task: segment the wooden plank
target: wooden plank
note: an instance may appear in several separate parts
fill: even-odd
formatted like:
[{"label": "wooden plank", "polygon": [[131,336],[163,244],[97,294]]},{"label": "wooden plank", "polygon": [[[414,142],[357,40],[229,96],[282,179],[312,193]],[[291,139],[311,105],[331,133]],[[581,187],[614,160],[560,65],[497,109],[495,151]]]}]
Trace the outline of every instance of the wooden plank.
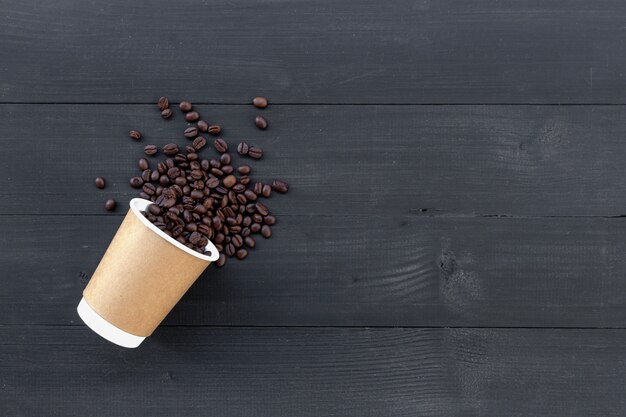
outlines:
[{"label": "wooden plank", "polygon": [[0,4],[0,100],[7,102],[152,102],[160,93],[207,102],[247,102],[254,94],[267,94],[278,103],[624,103],[626,52],[623,36],[626,4],[620,0],[548,2],[536,0],[430,1],[399,0],[391,4],[374,0],[346,1],[279,1],[224,0],[208,2],[199,0],[174,4],[165,0],[147,3],[119,1],[106,2],[60,0],[43,4],[34,0],[16,2],[4,0]]},{"label": "wooden plank", "polygon": [[244,416],[416,416],[565,416],[622,416],[626,413],[623,384],[626,373],[625,330],[451,329],[413,329],[243,328],[235,329],[187,327],[161,329],[138,350],[116,348],[83,327],[0,327],[0,413],[9,416],[56,415],[71,416],[180,416],[195,415]]},{"label": "wooden plank", "polygon": [[[252,163],[256,177],[265,181],[279,176],[292,184],[291,194],[271,199],[271,208],[280,215],[367,215],[396,217],[407,214],[424,215],[605,216],[624,215],[626,204],[626,183],[624,179],[626,120],[621,106],[277,106],[264,111],[271,123],[269,131],[260,131],[251,123],[256,110],[250,106],[198,106],[204,116],[225,126],[224,136],[234,147],[242,138],[266,148],[264,160]],[[4,105],[0,106],[1,144],[4,157],[0,162],[1,214],[104,214],[103,202],[112,195],[124,204],[137,193],[128,186],[128,179],[137,173],[136,160],[143,156],[143,144],[186,143],[181,133],[186,125],[180,114],[167,123],[161,120],[154,105]],[[139,128],[147,137],[139,144],[126,137],[130,128]],[[103,192],[92,186],[95,176],[107,177],[109,188]],[[202,152],[208,157],[217,155],[212,148]]]},{"label": "wooden plank", "polygon": [[[283,216],[274,229],[274,237],[268,241],[260,240],[258,246],[245,262],[232,261],[222,270],[209,268],[166,320],[166,324],[189,325],[356,325],[375,326],[626,327],[626,257],[626,224],[622,219],[578,218],[556,219],[475,219],[347,216],[343,217]],[[0,216],[0,262],[4,284],[0,288],[0,324],[80,324],[75,311],[82,289],[97,265],[120,221],[118,217],[87,216]]]}]

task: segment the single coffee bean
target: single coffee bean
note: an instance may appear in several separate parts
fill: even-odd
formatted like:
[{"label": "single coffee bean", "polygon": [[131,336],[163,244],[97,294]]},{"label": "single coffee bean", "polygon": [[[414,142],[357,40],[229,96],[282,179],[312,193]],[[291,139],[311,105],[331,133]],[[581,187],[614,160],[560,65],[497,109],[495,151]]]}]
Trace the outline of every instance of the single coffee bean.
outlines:
[{"label": "single coffee bean", "polygon": [[251,232],[253,233],[257,233],[259,232],[261,228],[261,224],[259,223],[252,223],[250,227]]},{"label": "single coffee bean", "polygon": [[244,195],[248,201],[255,201],[257,198],[257,194],[255,193],[251,190],[245,190],[244,193]]},{"label": "single coffee bean", "polygon": [[242,248],[243,249],[239,249],[236,253],[236,257],[240,260],[242,260],[244,259],[248,256],[248,252],[247,250]]},{"label": "single coffee bean", "polygon": [[272,189],[280,193],[286,193],[288,190],[288,185],[286,182],[279,180],[273,180],[271,185]]},{"label": "single coffee bean", "polygon": [[260,202],[256,202],[255,205],[256,210],[259,214],[263,216],[267,216],[269,214],[269,210],[268,209],[265,205]]},{"label": "single coffee bean", "polygon": [[251,170],[250,166],[246,165],[242,165],[237,168],[238,173],[244,175],[248,175],[251,171]]},{"label": "single coffee bean", "polygon": [[129,133],[129,137],[134,140],[138,141],[140,140],[142,136],[140,132],[136,130],[131,130]]},{"label": "single coffee bean", "polygon": [[225,247],[224,253],[228,256],[230,257],[234,255],[235,253],[235,248],[233,244],[232,243],[228,243]]},{"label": "single coffee bean", "polygon": [[185,226],[185,230],[188,232],[196,232],[197,230],[197,224],[195,223],[187,223]]},{"label": "single coffee bean", "polygon": [[221,268],[222,267],[225,265],[227,259],[225,254],[221,253],[217,261],[216,262],[216,266]]},{"label": "single coffee bean", "polygon": [[158,181],[160,179],[161,175],[158,170],[155,170],[151,172],[150,180],[154,182]]},{"label": "single coffee bean", "polygon": [[261,233],[264,238],[270,238],[272,235],[271,227],[268,225],[263,225],[261,228]]},{"label": "single coffee bean", "polygon": [[246,212],[251,214],[255,212],[255,207],[254,203],[251,203],[246,205]]},{"label": "single coffee bean", "polygon": [[268,123],[265,118],[264,118],[261,116],[256,116],[255,121],[255,125],[260,129],[265,129],[268,127]]},{"label": "single coffee bean", "polygon": [[263,219],[263,216],[257,213],[254,213],[252,216],[254,222],[257,223],[262,223]]},{"label": "single coffee bean", "polygon": [[209,127],[209,125],[206,121],[202,120],[198,120],[197,123],[197,128],[202,132],[207,132]]},{"label": "single coffee bean", "polygon": [[184,112],[188,112],[191,111],[192,107],[192,104],[188,101],[181,101],[179,105],[179,109]]},{"label": "single coffee bean", "polygon": [[273,226],[276,222],[276,217],[272,215],[268,215],[264,217],[264,223],[271,226],[272,224]]},{"label": "single coffee bean", "polygon": [[212,168],[219,168],[221,167],[221,163],[220,161],[215,159],[211,159],[209,163]]},{"label": "single coffee bean", "polygon": [[[227,194],[229,190],[222,186],[219,186],[215,188],[215,191],[221,194]],[[224,206],[224,207],[229,204],[227,202]],[[222,198],[221,196],[220,198]]]},{"label": "single coffee bean", "polygon": [[201,164],[201,169],[205,171],[208,171],[210,169],[210,165],[208,160],[202,160],[200,164]]},{"label": "single coffee bean", "polygon": [[214,146],[217,151],[221,153],[223,153],[227,152],[228,148],[228,144],[221,138],[219,138],[214,141]]},{"label": "single coffee bean", "polygon": [[221,164],[225,165],[229,165],[231,163],[232,159],[231,155],[228,153],[224,153],[219,157]]},{"label": "single coffee bean", "polygon": [[186,162],[187,160],[187,156],[181,153],[177,153],[174,158],[175,163],[178,163],[180,167],[180,164]]},{"label": "single coffee bean", "polygon": [[157,216],[161,214],[162,212],[161,208],[157,205],[155,204],[151,204],[147,207],[147,211],[153,215]]},{"label": "single coffee bean", "polygon": [[142,172],[141,177],[145,183],[151,181],[151,170],[147,169]]},{"label": "single coffee bean", "polygon": [[236,234],[231,238],[231,242],[236,248],[240,248],[243,244],[243,239],[240,235]]},{"label": "single coffee bean", "polygon": [[237,193],[241,193],[245,191],[246,189],[245,185],[241,184],[237,184],[232,187],[232,189]]},{"label": "single coffee bean", "polygon": [[147,159],[143,158],[140,158],[138,164],[139,167],[142,171],[148,169],[149,167],[149,163]]},{"label": "single coffee bean", "polygon": [[197,244],[200,240],[202,236],[198,233],[194,231],[189,237],[189,242],[193,244]]},{"label": "single coffee bean", "polygon": [[163,176],[160,176],[158,180],[159,180],[159,184],[162,186],[167,186],[171,184],[171,182],[169,178],[165,175],[161,175]]},{"label": "single coffee bean", "polygon": [[179,153],[179,148],[176,144],[172,143],[169,143],[162,147],[164,153],[169,156],[173,156]]},{"label": "single coffee bean", "polygon": [[234,168],[230,165],[226,165],[222,167],[221,170],[225,175],[229,175],[233,173],[234,172]]},{"label": "single coffee bean", "polygon": [[197,200],[202,198],[204,195],[201,191],[197,190],[194,190],[190,192],[190,197]]},{"label": "single coffee bean", "polygon": [[157,165],[157,170],[160,174],[164,174],[167,171],[168,167],[164,162],[159,162]]},{"label": "single coffee bean", "polygon": [[158,101],[158,106],[161,111],[162,111],[169,108],[169,100],[166,98],[168,97],[160,97]]},{"label": "single coffee bean", "polygon": [[185,148],[185,152],[186,150],[187,154],[191,153],[195,153],[196,151],[196,149],[191,145],[186,145]]},{"label": "single coffee bean", "polygon": [[181,170],[177,167],[173,167],[167,170],[167,176],[171,178],[175,178],[180,176],[181,174]]},{"label": "single coffee bean", "polygon": [[237,183],[237,178],[233,175],[229,175],[223,179],[223,184],[226,188],[230,188]]},{"label": "single coffee bean", "polygon": [[246,142],[242,142],[238,144],[237,150],[240,155],[247,155],[249,151],[249,146]]},{"label": "single coffee bean", "polygon": [[97,177],[95,180],[95,184],[97,188],[101,189],[105,188],[105,182],[104,178],[100,177]]},{"label": "single coffee bean", "polygon": [[151,196],[156,194],[156,188],[153,184],[149,183],[145,183],[142,188],[145,193]]},{"label": "single coffee bean", "polygon": [[167,119],[171,118],[173,113],[172,113],[171,109],[167,108],[168,109],[164,109],[161,113],[162,118]]},{"label": "single coffee bean", "polygon": [[258,182],[254,185],[253,189],[256,194],[259,195],[262,193],[263,184],[259,182]]},{"label": "single coffee bean", "polygon": [[207,130],[209,134],[213,135],[217,135],[221,133],[222,131],[222,129],[220,125],[210,125]]},{"label": "single coffee bean", "polygon": [[130,179],[130,183],[131,187],[136,188],[141,188],[144,182],[142,178],[140,177],[133,177]]},{"label": "single coffee bean", "polygon": [[198,120],[199,120],[200,117],[198,112],[194,111],[190,111],[185,115],[185,119],[189,122],[194,122]]},{"label": "single coffee bean", "polygon": [[244,185],[248,185],[251,181],[251,180],[250,176],[246,175],[243,175],[240,179],[240,183]]},{"label": "single coffee bean", "polygon": [[237,202],[236,193],[232,191],[229,191],[228,196],[229,200],[231,204],[236,204]]},{"label": "single coffee bean", "polygon": [[252,224],[252,220],[249,216],[245,216],[244,218],[243,216],[242,224],[244,227],[248,227]]},{"label": "single coffee bean", "polygon": [[205,175],[203,171],[198,169],[199,170],[194,170],[190,172],[190,176],[195,180],[202,179],[204,176]]},{"label": "single coffee bean", "polygon": [[192,153],[187,154],[187,160],[190,161],[196,161],[198,158],[198,154],[194,152]]},{"label": "single coffee bean", "polygon": [[249,148],[247,155],[255,159],[259,159],[262,158],[263,154],[262,148],[253,146]]},{"label": "single coffee bean", "polygon": [[188,127],[184,132],[184,136],[191,139],[196,138],[194,137],[198,136],[198,129],[195,127]]},{"label": "single coffee bean", "polygon": [[272,190],[272,189],[270,185],[265,184],[262,188],[262,193],[263,197],[268,198],[271,196]]},{"label": "single coffee bean", "polygon": [[219,179],[215,177],[211,177],[207,182],[206,186],[212,189],[215,188],[219,185]]},{"label": "single coffee bean", "polygon": [[112,199],[110,199],[105,202],[105,209],[109,211],[113,211],[115,209],[116,205],[116,201]]},{"label": "single coffee bean", "polygon": [[168,169],[173,167],[177,165],[176,164],[174,160],[170,158],[168,158],[165,162]]},{"label": "single coffee bean", "polygon": [[268,102],[267,98],[259,96],[260,97],[255,97],[252,102],[255,107],[260,108],[260,109],[265,108],[268,106]]},{"label": "single coffee bean", "polygon": [[187,185],[187,179],[184,177],[176,177],[175,179],[174,177],[174,182],[177,186],[181,187],[185,187],[183,186]]},{"label": "single coffee bean", "polygon": [[[199,136],[195,138],[192,145],[195,150],[199,150],[206,146],[207,142],[205,138],[201,136]],[[207,160],[207,164],[208,166],[208,162]]]},{"label": "single coffee bean", "polygon": [[156,154],[158,151],[158,150],[157,146],[153,145],[148,145],[144,147],[144,151],[146,155],[152,156]]},{"label": "single coffee bean", "polygon": [[255,239],[250,236],[246,236],[244,240],[244,243],[250,248],[254,248],[256,244]]},{"label": "single coffee bean", "polygon": [[212,168],[210,171],[212,174],[218,177],[220,177],[224,175],[223,171],[217,168]]}]

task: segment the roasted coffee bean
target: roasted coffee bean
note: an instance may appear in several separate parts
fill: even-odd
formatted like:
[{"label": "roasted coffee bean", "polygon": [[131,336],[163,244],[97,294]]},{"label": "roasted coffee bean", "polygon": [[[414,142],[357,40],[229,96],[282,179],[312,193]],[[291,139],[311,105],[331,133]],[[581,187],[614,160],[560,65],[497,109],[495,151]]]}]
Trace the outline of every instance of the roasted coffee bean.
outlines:
[{"label": "roasted coffee bean", "polygon": [[276,222],[276,217],[272,215],[268,215],[264,217],[264,223],[271,226],[272,224],[273,226]]},{"label": "roasted coffee bean", "polygon": [[245,190],[244,193],[244,195],[248,201],[255,201],[257,198],[257,194],[256,194],[251,190]]},{"label": "roasted coffee bean", "polygon": [[197,226],[197,231],[202,234],[207,235],[209,234],[211,228],[208,225],[204,224],[200,224],[198,225]]},{"label": "roasted coffee bean", "polygon": [[215,188],[215,192],[216,191],[221,194],[227,194],[229,190],[222,186],[219,186]]},{"label": "roasted coffee bean", "polygon": [[221,164],[225,165],[229,165],[231,163],[232,159],[231,155],[228,153],[224,153],[219,157]]},{"label": "roasted coffee bean", "polygon": [[151,171],[148,169],[147,169],[142,172],[141,177],[145,183],[151,181]]},{"label": "roasted coffee bean", "polygon": [[198,120],[199,120],[200,116],[199,116],[198,112],[194,111],[190,111],[185,115],[185,119],[189,122],[194,122]]},{"label": "roasted coffee bean", "polygon": [[143,158],[140,158],[138,164],[139,168],[143,171],[149,168],[149,163],[147,159]]},{"label": "roasted coffee bean", "polygon": [[[192,145],[195,150],[199,150],[206,146],[207,142],[205,138],[201,136],[199,136],[195,138]],[[208,165],[208,160],[207,163]]]},{"label": "roasted coffee bean", "polygon": [[157,165],[157,171],[161,174],[163,174],[167,172],[168,166],[163,162],[159,162]]},{"label": "roasted coffee bean", "polygon": [[201,204],[199,204],[194,207],[193,212],[201,215],[206,213],[207,211],[206,207],[205,207]]},{"label": "roasted coffee bean", "polygon": [[[178,237],[183,233],[184,229],[185,228],[181,225],[175,225],[171,230],[171,231],[173,237]],[[179,242],[184,243],[184,239],[183,237],[183,241],[179,240]]]},{"label": "roasted coffee bean", "polygon": [[222,220],[219,216],[214,216],[212,220],[213,226],[215,230],[219,230],[222,229],[223,225]]},{"label": "roasted coffee bean", "polygon": [[252,223],[250,227],[251,232],[253,233],[257,233],[259,232],[261,228],[261,224],[259,223]]},{"label": "roasted coffee bean", "polygon": [[105,182],[104,178],[100,177],[97,177],[95,180],[95,184],[97,188],[101,189],[105,188]]},{"label": "roasted coffee bean", "polygon": [[265,108],[268,106],[268,102],[267,98],[258,96],[260,97],[255,97],[252,102],[255,107],[260,108],[260,109]]},{"label": "roasted coffee bean", "polygon": [[288,185],[286,182],[279,180],[273,180],[271,185],[272,189],[280,193],[286,193],[288,190]]},{"label": "roasted coffee bean", "polygon": [[240,155],[247,155],[249,151],[249,146],[246,142],[242,142],[238,144],[237,150]]},{"label": "roasted coffee bean", "polygon": [[192,188],[193,188],[197,190],[203,190],[205,186],[205,185],[204,181],[200,180],[196,180],[191,184]]},{"label": "roasted coffee bean", "polygon": [[249,228],[248,227],[244,227],[241,232],[241,234],[244,238],[250,235],[251,232]]},{"label": "roasted coffee bean", "polygon": [[140,140],[142,136],[140,132],[136,130],[131,130],[129,133],[129,137],[134,140],[138,141]]},{"label": "roasted coffee bean", "polygon": [[177,167],[173,167],[167,170],[167,176],[171,178],[175,178],[180,176],[181,174],[181,170]]},{"label": "roasted coffee bean", "polygon": [[241,184],[236,184],[231,188],[237,193],[241,193],[245,191],[246,189],[245,185]]},{"label": "roasted coffee bean", "polygon": [[232,185],[235,185],[237,181],[237,178],[233,175],[229,175],[223,179],[223,184],[226,188],[230,188],[234,186]]},{"label": "roasted coffee bean", "polygon": [[256,244],[255,239],[250,236],[246,236],[244,240],[244,243],[250,248],[254,248]]},{"label": "roasted coffee bean", "polygon": [[237,168],[238,173],[244,175],[248,175],[251,171],[251,170],[250,166],[246,165],[242,165]]},{"label": "roasted coffee bean", "polygon": [[198,154],[194,152],[195,153],[189,153],[187,156],[188,161],[196,161],[198,158]]},{"label": "roasted coffee bean", "polygon": [[143,199],[150,200],[151,200],[150,196],[145,193],[146,192],[141,191],[139,194],[139,197]]},{"label": "roasted coffee bean", "polygon": [[164,145],[162,149],[165,154],[169,156],[173,156],[179,153],[179,148],[176,144],[172,143],[171,143]]},{"label": "roasted coffee bean", "polygon": [[223,153],[227,152],[228,148],[228,144],[221,138],[219,138],[214,141],[214,147],[218,152]]},{"label": "roasted coffee bean", "polygon": [[157,146],[153,145],[148,145],[144,147],[144,150],[145,154],[150,156],[155,155],[158,151],[158,150]]},{"label": "roasted coffee bean", "polygon": [[249,148],[247,155],[255,159],[258,159],[262,158],[263,154],[262,148],[254,146]]},{"label": "roasted coffee bean", "polygon": [[184,164],[187,160],[187,156],[181,153],[177,153],[174,158],[174,161],[179,164],[179,168],[183,162]]},{"label": "roasted coffee bean", "polygon": [[243,216],[242,225],[245,227],[249,227],[252,223],[252,221],[251,217],[247,216],[245,216],[244,218]]},{"label": "roasted coffee bean", "polygon": [[265,184],[262,188],[262,193],[263,197],[268,198],[271,196],[272,190],[272,189],[270,185]]},{"label": "roasted coffee bean", "polygon": [[195,127],[189,127],[185,129],[184,134],[185,137],[192,139],[198,136],[198,129]]},{"label": "roasted coffee bean", "polygon": [[188,232],[196,232],[197,230],[197,224],[195,223],[187,223],[185,226],[185,230]]},{"label": "roasted coffee bean", "polygon": [[231,234],[234,233],[236,234],[241,233],[242,229],[241,226],[237,225],[233,225],[229,227]]},{"label": "roasted coffee bean", "polygon": [[211,177],[207,182],[207,187],[212,188],[210,189],[216,188],[219,184],[219,179],[215,177]]},{"label": "roasted coffee bean", "polygon": [[204,173],[203,171],[198,169],[199,170],[192,170],[190,174],[193,179],[200,179],[204,177]]},{"label": "roasted coffee bean", "polygon": [[255,183],[255,184],[253,188],[254,192],[258,195],[262,194],[262,192],[263,184],[259,182]]},{"label": "roasted coffee bean", "polygon": [[218,261],[215,261],[217,267],[221,267],[220,268],[224,266],[226,262],[226,255],[222,253],[217,260]]},{"label": "roasted coffee bean", "polygon": [[197,128],[202,132],[207,132],[209,126],[207,122],[203,120],[198,120],[197,123]]},{"label": "roasted coffee bean", "polygon": [[171,118],[173,114],[171,110],[172,109],[167,108],[167,109],[162,110],[161,114],[162,118],[167,119]]},{"label": "roasted coffee bean", "polygon": [[221,167],[222,172],[226,175],[229,175],[233,173],[234,172],[234,168],[230,165],[225,165]]},{"label": "roasted coffee bean", "polygon": [[240,183],[244,185],[248,185],[251,181],[251,180],[250,176],[246,175],[243,175],[240,179]]},{"label": "roasted coffee bean", "polygon": [[174,160],[170,158],[168,158],[165,162],[168,169],[173,167],[177,165],[176,164]]},{"label": "roasted coffee bean", "polygon": [[231,204],[236,204],[237,202],[236,193],[232,191],[231,190],[228,194],[228,198]]},{"label": "roasted coffee bean", "polygon": [[220,161],[215,159],[211,159],[209,163],[211,168],[218,168],[218,170],[221,166],[221,162]]},{"label": "roasted coffee bean", "polygon": [[147,207],[147,211],[152,214],[156,216],[160,215],[162,212],[161,208],[157,205],[155,204],[151,204]]},{"label": "roasted coffee bean", "polygon": [[131,187],[136,188],[141,188],[144,182],[142,178],[140,177],[133,177],[130,179],[130,183]]},{"label": "roasted coffee bean", "polygon": [[243,239],[240,235],[236,234],[235,235],[231,237],[231,242],[236,248],[240,248],[243,244]]},{"label": "roasted coffee bean", "polygon": [[184,177],[177,177],[175,178],[174,179],[174,183],[180,187],[187,185],[187,179]]},{"label": "roasted coffee bean", "polygon": [[251,203],[246,205],[246,212],[247,212],[251,214],[255,212],[255,207],[254,203]]},{"label": "roasted coffee bean", "polygon": [[200,240],[202,236],[198,233],[197,232],[193,232],[189,237],[189,242],[193,244],[197,244]]},{"label": "roasted coffee bean", "polygon": [[[162,207],[163,205],[163,201],[165,200],[165,196],[161,194],[156,200],[155,203],[156,204]],[[141,193],[140,194],[141,196]]]},{"label": "roasted coffee bean", "polygon": [[196,153],[196,149],[191,145],[187,145],[185,146],[185,150],[187,153],[187,157],[189,160],[189,154],[192,153]]},{"label": "roasted coffee bean", "polygon": [[179,109],[184,112],[188,112],[191,111],[192,107],[192,104],[188,101],[181,101],[179,105]]},{"label": "roasted coffee bean", "polygon": [[236,253],[236,257],[240,260],[242,260],[244,259],[248,256],[248,252],[247,250],[242,248],[243,249],[239,249]]},{"label": "roasted coffee bean", "polygon": [[215,234],[214,243],[219,244],[220,244],[224,241],[225,237],[224,234],[220,233],[216,233],[218,234]]},{"label": "roasted coffee bean", "polygon": [[217,135],[221,133],[222,129],[220,125],[212,125],[208,127],[208,133],[213,135]]},{"label": "roasted coffee bean", "polygon": [[261,233],[264,238],[270,238],[272,235],[271,227],[268,225],[263,225],[261,228]]},{"label": "roasted coffee bean", "polygon": [[190,197],[197,200],[202,198],[204,195],[201,191],[197,190],[192,190],[194,191],[190,191]]},{"label": "roasted coffee bean", "polygon": [[236,224],[236,219],[233,217],[227,217],[226,220],[226,224],[230,226],[232,226]]},{"label": "roasted coffee bean", "polygon": [[268,127],[268,123],[264,117],[260,116],[256,116],[255,121],[255,125],[260,129],[265,129]]},{"label": "roasted coffee bean", "polygon": [[210,165],[208,160],[202,160],[200,164],[202,170],[207,171],[210,169]]},{"label": "roasted coffee bean", "polygon": [[214,175],[220,177],[224,175],[223,171],[217,168],[213,168],[209,171]]},{"label": "roasted coffee bean", "polygon": [[159,184],[162,186],[167,186],[171,184],[170,179],[165,175],[163,175],[159,177]]},{"label": "roasted coffee bean", "polygon": [[160,97],[158,101],[158,106],[161,111],[162,111],[169,108],[169,100],[166,98],[168,97]]},{"label": "roasted coffee bean", "polygon": [[105,202],[105,209],[108,211],[112,211],[115,209],[116,205],[116,201],[112,199],[110,199]]},{"label": "roasted coffee bean", "polygon": [[265,205],[260,202],[256,202],[255,205],[256,210],[259,214],[263,216],[267,216],[269,214],[269,210],[268,209]]},{"label": "roasted coffee bean", "polygon": [[224,253],[229,257],[234,255],[235,253],[235,248],[233,244],[232,243],[228,243],[225,247]]},{"label": "roasted coffee bean", "polygon": [[263,219],[263,216],[258,213],[254,213],[252,216],[254,222],[257,223],[262,223]]}]

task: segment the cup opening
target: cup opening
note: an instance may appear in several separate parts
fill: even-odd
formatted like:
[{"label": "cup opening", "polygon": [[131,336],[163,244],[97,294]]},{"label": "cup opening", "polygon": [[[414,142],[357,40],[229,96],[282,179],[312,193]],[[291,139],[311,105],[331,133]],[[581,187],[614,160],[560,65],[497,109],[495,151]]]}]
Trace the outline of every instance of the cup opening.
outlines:
[{"label": "cup opening", "polygon": [[205,255],[187,247],[166,234],[147,219],[141,212],[145,210],[150,204],[154,204],[151,201],[139,198],[133,198],[129,204],[131,210],[135,215],[144,225],[167,241],[181,250],[195,257],[205,261],[212,262],[216,261],[219,257],[219,252],[212,242],[209,240],[208,244],[206,245],[205,250],[209,251],[212,255]]}]

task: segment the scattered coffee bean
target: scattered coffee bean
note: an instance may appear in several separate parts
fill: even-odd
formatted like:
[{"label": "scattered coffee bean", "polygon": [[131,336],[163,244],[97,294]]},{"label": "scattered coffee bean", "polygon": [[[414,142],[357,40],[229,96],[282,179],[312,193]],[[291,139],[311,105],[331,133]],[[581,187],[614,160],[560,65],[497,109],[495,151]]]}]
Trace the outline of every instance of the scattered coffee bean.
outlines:
[{"label": "scattered coffee bean", "polygon": [[270,238],[272,235],[271,227],[270,226],[266,224],[261,227],[261,235],[265,238]]},{"label": "scattered coffee bean", "polygon": [[161,111],[162,111],[169,108],[169,100],[166,98],[168,97],[160,97],[158,101],[158,106]]},{"label": "scattered coffee bean", "polygon": [[276,222],[276,217],[271,215],[268,215],[264,217],[264,223],[271,226],[272,224],[273,226]]},{"label": "scattered coffee bean", "polygon": [[184,136],[191,139],[196,138],[194,137],[198,136],[198,129],[195,127],[188,127],[184,132]]},{"label": "scattered coffee bean", "polygon": [[272,189],[280,193],[286,193],[288,190],[288,185],[286,182],[279,180],[273,180],[271,185]]},{"label": "scattered coffee bean", "polygon": [[138,164],[139,167],[142,171],[148,169],[149,167],[149,163],[147,159],[143,158],[140,158]]},{"label": "scattered coffee bean", "polygon": [[140,140],[142,136],[140,132],[136,130],[131,130],[129,133],[129,137],[134,140],[138,141]]},{"label": "scattered coffee bean", "polygon": [[223,139],[219,138],[214,141],[214,146],[217,151],[221,153],[225,153],[228,149],[228,145]]},{"label": "scattered coffee bean", "polygon": [[260,129],[266,129],[268,126],[268,124],[265,118],[261,116],[256,116],[255,121],[255,125]]},{"label": "scattered coffee bean", "polygon": [[222,167],[221,170],[225,175],[229,175],[233,173],[234,169],[231,165],[226,165]]},{"label": "scattered coffee bean", "polygon": [[250,229],[252,233],[257,233],[259,232],[261,228],[261,224],[259,223],[253,223],[250,225]]},{"label": "scattered coffee bean", "polygon": [[260,97],[255,97],[252,102],[255,107],[260,108],[260,109],[265,108],[268,106],[268,102],[267,98],[258,96]]},{"label": "scattered coffee bean", "polygon": [[207,142],[205,138],[201,136],[199,136],[195,138],[192,145],[195,150],[199,150],[206,146]]},{"label": "scattered coffee bean", "polygon": [[223,184],[226,188],[230,188],[235,184],[237,180],[235,176],[231,175],[229,175],[223,179]]},{"label": "scattered coffee bean", "polygon": [[249,146],[247,143],[243,142],[242,142],[238,144],[237,150],[240,155],[247,155],[249,151]]},{"label": "scattered coffee bean", "polygon": [[144,150],[145,154],[150,156],[155,155],[158,151],[158,150],[157,146],[153,145],[148,145],[144,147]]},{"label": "scattered coffee bean", "polygon": [[189,122],[194,122],[198,120],[199,120],[200,117],[198,112],[194,111],[190,111],[185,115],[185,119]]},{"label": "scattered coffee bean", "polygon": [[255,208],[258,213],[262,216],[266,216],[269,214],[269,210],[268,209],[265,205],[260,202],[256,202],[258,203],[255,203]]},{"label": "scattered coffee bean", "polygon": [[263,184],[259,182],[256,182],[253,188],[254,193],[258,194],[256,195],[261,195],[262,193]]},{"label": "scattered coffee bean", "polygon": [[237,170],[239,174],[246,175],[250,173],[251,172],[251,168],[247,165],[242,165],[238,167]]},{"label": "scattered coffee bean", "polygon": [[225,165],[227,165],[231,163],[232,159],[231,155],[227,153],[223,153],[220,157],[220,162]]},{"label": "scattered coffee bean", "polygon": [[237,258],[241,260],[245,259],[247,257],[248,253],[248,251],[247,250],[242,248],[242,249],[237,250],[236,255]]},{"label": "scattered coffee bean", "polygon": [[184,112],[188,112],[191,111],[192,107],[192,104],[188,101],[181,101],[179,105],[179,109]]},{"label": "scattered coffee bean", "polygon": [[147,169],[142,172],[141,177],[144,182],[147,182],[151,181],[151,170]]},{"label": "scattered coffee bean", "polygon": [[109,211],[113,211],[116,207],[116,201],[112,199],[110,199],[105,202],[105,209]]},{"label": "scattered coffee bean", "polygon": [[172,109],[166,108],[168,109],[164,109],[161,113],[161,115],[163,119],[167,119],[171,118],[173,114],[171,110]]},{"label": "scattered coffee bean", "polygon": [[95,184],[97,188],[101,189],[105,188],[105,182],[104,178],[100,177],[97,177],[95,180]]},{"label": "scattered coffee bean", "polygon": [[268,198],[271,196],[272,189],[270,185],[265,184],[264,186],[263,184],[261,195],[262,193],[263,197]]},{"label": "scattered coffee bean", "polygon": [[221,133],[222,129],[220,125],[210,125],[208,128],[208,133],[213,135],[217,135]]},{"label": "scattered coffee bean", "polygon": [[243,175],[240,179],[240,183],[244,185],[248,185],[251,181],[251,180],[250,176],[246,175]]},{"label": "scattered coffee bean", "polygon": [[252,146],[254,147],[250,147],[247,153],[247,155],[255,159],[259,159],[263,156],[263,152],[261,148],[260,147]]},{"label": "scattered coffee bean", "polygon": [[135,176],[137,177],[133,177],[130,179],[130,183],[131,187],[136,188],[141,188],[144,182],[142,178]]},{"label": "scattered coffee bean", "polygon": [[179,153],[179,149],[177,145],[173,143],[170,143],[163,146],[163,153],[169,156],[173,156]]},{"label": "scattered coffee bean", "polygon": [[225,254],[221,253],[217,261],[216,260],[216,265],[219,267],[223,267],[225,264],[227,259]]},{"label": "scattered coffee bean", "polygon": [[256,244],[255,240],[250,236],[246,236],[244,239],[244,244],[250,248],[254,248]]},{"label": "scattered coffee bean", "polygon": [[198,120],[196,124],[199,131],[203,132],[207,132],[209,127],[209,125],[206,121],[202,120]]}]

